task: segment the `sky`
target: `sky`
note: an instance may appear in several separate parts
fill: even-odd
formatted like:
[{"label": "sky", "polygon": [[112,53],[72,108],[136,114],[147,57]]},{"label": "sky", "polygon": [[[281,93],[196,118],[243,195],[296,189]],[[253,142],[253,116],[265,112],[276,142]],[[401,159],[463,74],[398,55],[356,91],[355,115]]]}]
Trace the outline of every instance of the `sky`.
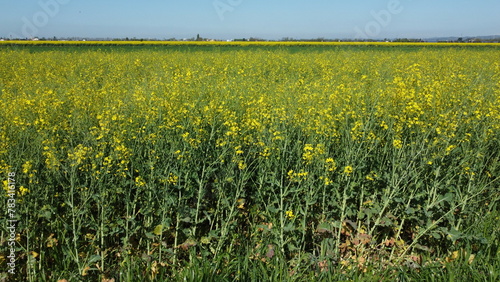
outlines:
[{"label": "sky", "polygon": [[223,39],[245,38],[280,39],[284,38],[307,39],[319,38],[338,39],[426,38],[446,36],[463,36],[500,35],[500,0],[354,0],[350,1],[322,0],[181,0],[173,1],[161,0],[0,0],[0,37],[9,38],[57,37],[112,38],[149,38],[164,39],[175,38],[180,39],[196,37],[198,33],[202,38]]}]

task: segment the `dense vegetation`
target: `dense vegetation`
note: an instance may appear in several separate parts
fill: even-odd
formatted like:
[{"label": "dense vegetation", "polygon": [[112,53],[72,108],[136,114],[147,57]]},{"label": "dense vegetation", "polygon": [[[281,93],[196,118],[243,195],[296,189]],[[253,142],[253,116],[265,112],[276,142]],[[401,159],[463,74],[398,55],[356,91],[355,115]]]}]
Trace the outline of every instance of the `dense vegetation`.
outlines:
[{"label": "dense vegetation", "polygon": [[[15,172],[16,208],[19,224],[16,230],[16,275],[2,274],[7,277],[35,281],[116,279],[122,281],[142,279],[233,280],[275,280],[322,279],[329,280],[462,279],[497,280],[500,276],[500,183],[500,53],[498,47],[332,46],[312,47],[175,47],[1,47],[0,52],[0,169],[7,193],[9,173]],[[2,224],[1,265],[8,263],[7,223]]]}]

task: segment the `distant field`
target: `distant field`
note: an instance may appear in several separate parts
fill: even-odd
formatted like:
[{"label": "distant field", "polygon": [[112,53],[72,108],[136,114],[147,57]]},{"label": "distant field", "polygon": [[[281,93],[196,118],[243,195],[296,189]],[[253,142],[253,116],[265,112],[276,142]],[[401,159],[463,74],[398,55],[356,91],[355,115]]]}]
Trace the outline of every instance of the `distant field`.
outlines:
[{"label": "distant field", "polygon": [[456,46],[491,46],[500,47],[500,43],[440,43],[424,42],[420,43],[414,42],[302,42],[292,41],[288,42],[284,41],[202,41],[119,41],[42,41],[8,40],[6,41],[0,41],[0,45],[42,46],[47,45],[54,45],[58,46],[62,45],[93,46],[117,46],[124,45],[167,46],[184,46],[188,45],[193,46],[275,46],[441,46],[445,47]]},{"label": "distant field", "polygon": [[[20,42],[16,46],[5,40],[0,45],[0,169],[5,191],[10,192],[9,180],[15,173],[15,209],[19,222],[15,231],[17,279],[57,281],[113,279],[120,281],[143,279],[292,280],[442,280],[469,279],[494,281],[500,278],[500,44],[445,45],[441,44],[345,43],[157,42]],[[9,232],[6,223],[2,225],[0,260],[3,273],[11,252],[8,245]],[[105,46],[130,44],[175,46],[171,49],[160,46]],[[6,214],[10,206],[1,204]]]}]

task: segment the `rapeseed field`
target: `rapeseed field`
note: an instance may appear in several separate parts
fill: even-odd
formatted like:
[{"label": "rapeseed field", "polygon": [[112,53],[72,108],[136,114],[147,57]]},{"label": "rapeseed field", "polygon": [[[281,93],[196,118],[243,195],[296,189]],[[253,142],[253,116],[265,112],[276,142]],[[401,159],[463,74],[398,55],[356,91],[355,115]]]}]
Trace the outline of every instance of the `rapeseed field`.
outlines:
[{"label": "rapeseed field", "polygon": [[[500,50],[494,46],[388,46],[263,46],[258,48],[182,47],[151,46],[147,47],[0,46],[0,167],[5,194],[11,187],[7,179],[14,173],[17,227],[15,233],[17,277],[32,281],[77,281],[81,280],[124,281],[166,279],[268,280],[333,279],[426,279],[433,275],[450,280],[453,275],[494,280],[499,277],[500,239]],[[9,263],[8,226],[3,224],[0,264]]]}]

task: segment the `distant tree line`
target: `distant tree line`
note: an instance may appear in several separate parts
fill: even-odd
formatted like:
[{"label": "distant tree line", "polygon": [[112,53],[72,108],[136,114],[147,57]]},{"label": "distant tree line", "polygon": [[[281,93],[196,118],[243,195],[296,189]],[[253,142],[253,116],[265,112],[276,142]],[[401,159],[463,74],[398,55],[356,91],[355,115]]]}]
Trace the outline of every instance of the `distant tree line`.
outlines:
[{"label": "distant tree line", "polygon": [[[103,40],[106,41],[227,41],[225,40],[214,39],[201,37],[199,33],[195,37],[179,39],[174,37],[166,39],[129,37],[121,38],[87,38],[77,37],[57,38],[56,36],[52,37],[43,37],[30,39],[24,38],[5,38],[0,37],[0,40],[30,40],[53,41],[86,41],[84,40],[99,41]],[[250,37],[248,38],[236,38],[228,41],[264,41],[299,42],[379,42],[427,42],[423,39],[412,38],[380,39],[338,39],[340,38],[332,39],[322,37],[307,39],[296,39],[292,37],[284,37],[279,40],[268,40],[257,37]],[[437,42],[448,43],[452,42],[455,43],[500,43],[500,36],[498,37],[485,38],[483,37],[461,37],[454,39],[451,37],[444,39],[437,40]]]}]

